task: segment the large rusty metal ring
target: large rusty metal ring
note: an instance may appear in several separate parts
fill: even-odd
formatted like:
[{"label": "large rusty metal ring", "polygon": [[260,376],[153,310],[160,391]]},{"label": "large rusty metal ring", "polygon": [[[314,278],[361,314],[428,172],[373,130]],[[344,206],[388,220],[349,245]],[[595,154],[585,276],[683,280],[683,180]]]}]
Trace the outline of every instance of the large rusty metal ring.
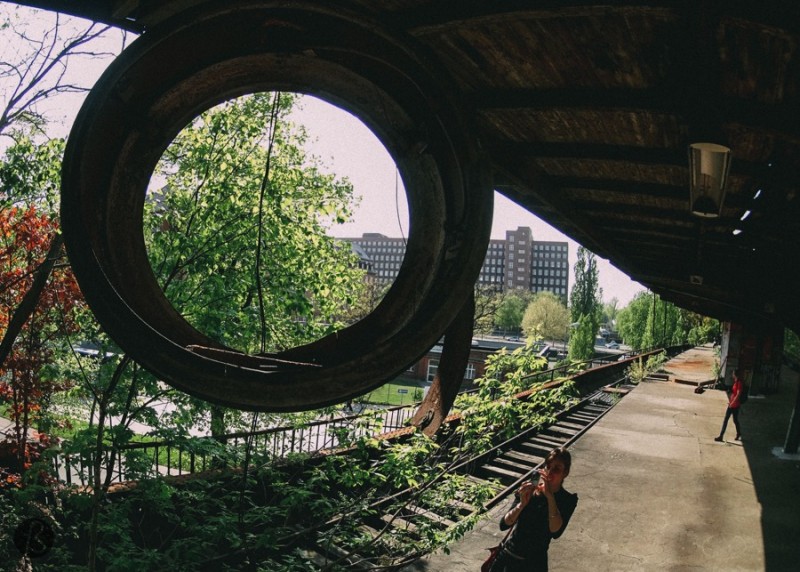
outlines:
[{"label": "large rusty metal ring", "polygon": [[[280,411],[308,409],[342,401],[369,391],[402,371],[436,342],[469,297],[486,252],[491,222],[492,195],[486,164],[437,74],[408,37],[388,32],[384,24],[331,7],[307,2],[255,2],[217,3],[182,13],[142,35],[114,61],[90,93],[70,133],[64,161],[62,187],[62,225],[68,253],[83,292],[103,327],[125,351],[163,380],[191,394],[216,403],[251,410]],[[265,357],[246,356],[214,342],[183,319],[165,297],[147,260],[141,218],[148,182],[163,151],[185,125],[203,111],[234,96],[272,89],[316,95],[355,114],[373,130],[395,159],[407,188],[411,225],[405,259],[395,283],[381,304],[362,321],[317,342]]]}]

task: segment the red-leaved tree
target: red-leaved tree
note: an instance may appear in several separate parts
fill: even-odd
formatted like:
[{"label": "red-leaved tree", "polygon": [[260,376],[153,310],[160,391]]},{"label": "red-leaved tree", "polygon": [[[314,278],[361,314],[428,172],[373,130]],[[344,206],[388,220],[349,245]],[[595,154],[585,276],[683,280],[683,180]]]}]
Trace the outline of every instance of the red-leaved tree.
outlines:
[{"label": "red-leaved tree", "polygon": [[[6,413],[13,423],[2,444],[6,464],[13,460],[13,465],[5,476],[7,482],[14,482],[20,473],[27,469],[43,447],[49,443],[49,436],[37,430],[43,410],[53,393],[66,389],[70,384],[69,380],[55,379],[45,372],[45,366],[52,360],[60,338],[76,330],[76,313],[83,305],[83,300],[73,275],[68,266],[56,264],[39,296],[34,309],[22,328],[8,356],[0,366],[0,401],[6,404]],[[13,314],[32,287],[38,272],[52,254],[51,243],[58,234],[57,224],[52,218],[32,207],[25,208],[13,207],[0,211],[0,336],[6,331]]]}]

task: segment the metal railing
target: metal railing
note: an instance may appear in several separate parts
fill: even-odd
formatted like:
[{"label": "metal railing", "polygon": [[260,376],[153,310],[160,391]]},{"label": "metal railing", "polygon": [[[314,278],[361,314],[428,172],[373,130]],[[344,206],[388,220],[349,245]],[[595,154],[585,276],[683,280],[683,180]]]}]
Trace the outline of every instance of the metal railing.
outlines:
[{"label": "metal railing", "polygon": [[[134,476],[180,475],[203,471],[213,467],[219,457],[218,444],[224,443],[235,450],[249,447],[251,451],[259,452],[275,458],[285,458],[293,454],[311,454],[324,449],[332,449],[342,446],[345,435],[350,439],[403,428],[414,414],[420,402],[414,404],[380,409],[343,416],[332,415],[328,418],[294,426],[281,426],[250,432],[237,432],[215,437],[203,437],[186,439],[178,441],[152,441],[127,443],[116,448],[117,454],[114,464],[111,482],[122,482]],[[68,484],[88,484],[93,468],[94,454],[71,455],[58,453],[53,456],[52,465],[56,476]],[[102,466],[107,467],[111,461],[111,450],[104,452],[105,458]],[[144,463],[150,463],[150,471],[142,470]]]},{"label": "metal railing", "polygon": [[[219,444],[224,443],[236,450],[248,447],[250,452],[258,452],[279,459],[295,454],[312,454],[325,449],[334,449],[347,443],[342,441],[345,436],[349,439],[389,432],[404,428],[419,406],[419,402],[408,404],[342,416],[331,415],[327,418],[296,426],[282,426],[250,432],[238,432],[216,437],[203,437],[174,441],[133,442],[118,447],[110,482],[123,482],[132,478],[160,475],[184,475],[207,470],[219,464]],[[645,350],[627,354],[629,358],[620,363],[618,355],[611,359],[593,359],[536,372],[525,378],[534,383],[547,382],[572,375],[577,371],[579,376],[591,369],[616,363],[623,367],[631,360],[641,355],[648,355],[661,350]],[[77,456],[57,453],[52,462],[55,473],[61,481],[71,484],[88,484],[93,470],[93,452]],[[103,451],[105,457],[103,466],[107,468],[111,460],[111,450]],[[471,389],[461,393],[468,394],[478,390]]]}]

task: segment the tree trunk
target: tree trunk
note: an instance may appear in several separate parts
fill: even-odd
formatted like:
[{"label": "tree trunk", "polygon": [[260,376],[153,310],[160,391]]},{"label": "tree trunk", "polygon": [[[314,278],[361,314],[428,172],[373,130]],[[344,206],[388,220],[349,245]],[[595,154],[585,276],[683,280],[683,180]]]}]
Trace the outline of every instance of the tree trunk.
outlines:
[{"label": "tree trunk", "polygon": [[23,327],[35,310],[42,292],[56,262],[61,256],[63,241],[61,234],[57,234],[53,237],[49,250],[45,259],[35,272],[33,283],[20,304],[14,312],[4,336],[0,345],[0,368],[11,351],[12,347]]}]

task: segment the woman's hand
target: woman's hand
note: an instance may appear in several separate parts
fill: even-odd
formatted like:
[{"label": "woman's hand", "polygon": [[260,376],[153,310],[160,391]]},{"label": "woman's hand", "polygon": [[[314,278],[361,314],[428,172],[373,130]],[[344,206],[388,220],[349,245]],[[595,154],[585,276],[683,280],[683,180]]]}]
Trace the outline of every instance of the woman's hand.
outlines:
[{"label": "woman's hand", "polygon": [[554,498],[552,489],[548,474],[546,470],[540,470],[539,473],[540,474],[539,481],[536,487],[536,494],[542,494],[549,499]]},{"label": "woman's hand", "polygon": [[522,511],[530,501],[536,489],[536,485],[530,481],[524,481],[521,485],[517,492],[518,502],[515,506],[504,515],[504,521],[506,525],[511,526],[517,522]]},{"label": "woman's hand", "polygon": [[537,487],[533,482],[529,481],[524,481],[520,487],[519,492],[519,504],[523,507],[527,506],[535,491]]}]

